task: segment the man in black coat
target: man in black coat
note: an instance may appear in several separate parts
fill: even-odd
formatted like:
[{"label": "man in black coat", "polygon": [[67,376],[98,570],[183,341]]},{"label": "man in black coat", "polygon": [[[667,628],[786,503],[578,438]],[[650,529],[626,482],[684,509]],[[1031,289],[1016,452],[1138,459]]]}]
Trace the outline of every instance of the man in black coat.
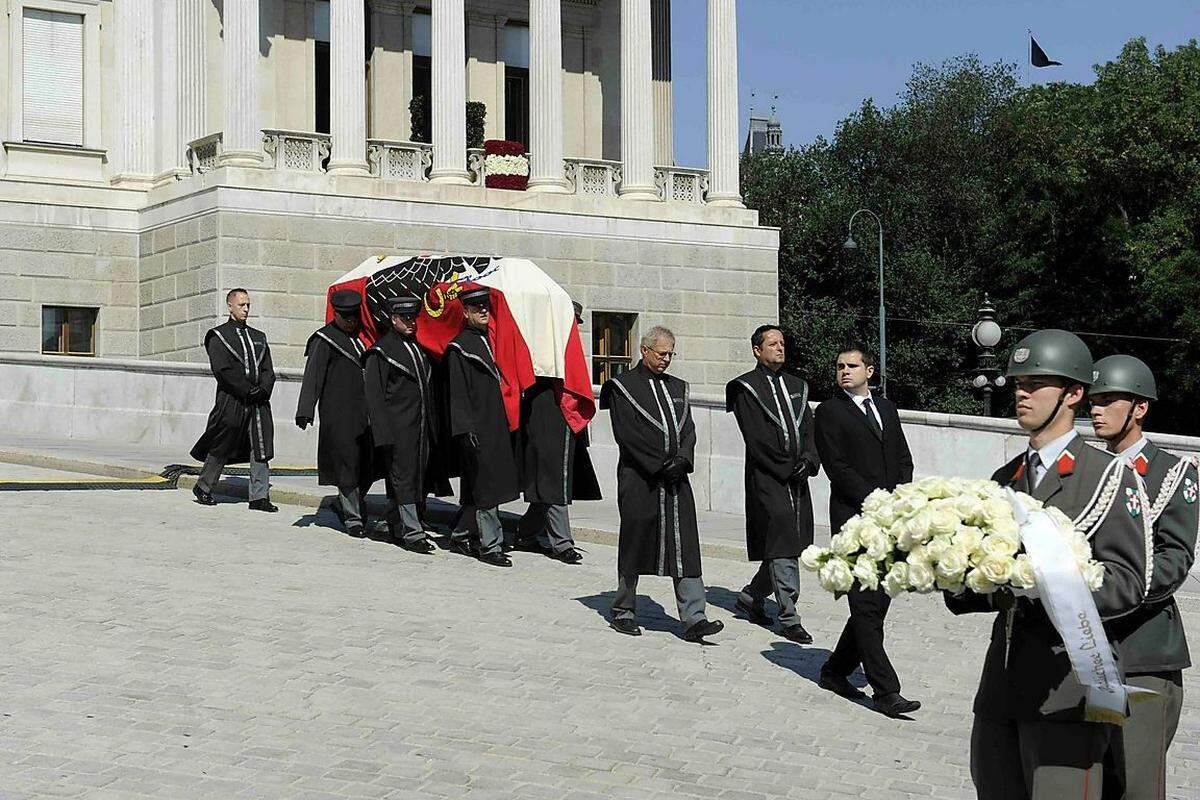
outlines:
[{"label": "man in black coat", "polygon": [[208,331],[204,343],[217,385],[216,400],[205,431],[191,451],[192,457],[204,464],[193,491],[198,503],[209,506],[217,504],[210,494],[226,464],[250,462],[249,507],[253,510],[275,513],[278,509],[269,500],[269,462],[273,455],[273,425],[269,401],[275,379],[269,347],[264,333],[247,325],[251,303],[246,289],[236,288],[227,293],[228,321]]},{"label": "man in black coat", "polygon": [[392,536],[404,549],[428,555],[436,549],[423,528],[420,513],[429,492],[426,477],[436,430],[431,388],[431,369],[429,360],[415,340],[416,318],[421,306],[419,297],[392,297],[384,302],[384,310],[390,315],[391,327],[364,355],[365,387],[372,437],[385,465],[389,499],[388,522]]},{"label": "man in black coat", "polygon": [[366,403],[362,359],[365,349],[359,337],[361,295],[355,290],[340,290],[330,297],[335,319],[315,332],[307,342],[305,353],[307,357],[295,422],[303,430],[314,421],[314,411],[319,411],[320,421],[318,456],[319,485],[337,486],[338,498],[337,512],[347,533],[357,537],[365,536],[366,519],[363,499],[373,480],[373,445]]},{"label": "man in black coat", "polygon": [[490,289],[479,286],[460,295],[468,324],[446,349],[446,365],[450,398],[450,428],[458,449],[461,482],[460,497],[462,503],[461,528],[451,533],[451,549],[466,555],[478,555],[479,560],[494,566],[509,567],[513,564],[503,550],[503,533],[499,516],[499,504],[518,498],[518,476],[501,385],[502,380],[488,337],[490,314]]},{"label": "man in black coat", "polygon": [[599,407],[609,410],[613,434],[619,450],[617,472],[620,525],[618,545],[618,589],[613,599],[611,627],[626,635],[641,635],[641,629],[636,622],[636,589],[640,575],[659,575],[672,577],[685,640],[696,642],[723,629],[723,622],[707,620],[695,502],[687,475],[693,471],[696,431],[690,412],[687,382],[664,374],[674,356],[675,337],[670,330],[656,325],[641,339],[641,363],[603,384]]},{"label": "man in black coat", "polygon": [[[874,358],[865,346],[853,344],[837,354],[837,390],[835,396],[819,404],[815,416],[815,433],[817,448],[831,486],[829,514],[832,534],[837,534],[848,519],[859,513],[866,497],[878,487],[889,491],[913,478],[913,461],[894,405],[884,397],[873,395],[867,383],[874,374]],[[892,717],[918,710],[920,702],[905,699],[900,693],[900,681],[884,649],[884,622],[891,601],[881,586],[874,590],[861,590],[857,584],[847,593],[850,615],[835,649],[821,669],[819,686],[854,700],[863,695],[848,682],[848,676],[861,664],[874,692],[873,705],[881,712]]]},{"label": "man in black coat", "polygon": [[[517,450],[524,498],[529,505],[518,526],[517,547],[528,547],[535,544],[548,556],[568,564],[581,563],[582,555],[575,545],[571,532],[568,507],[572,500],[598,500],[602,498],[588,451],[588,437],[586,429],[575,434],[568,425],[561,408],[562,380],[541,377],[523,393]],[[582,306],[574,302],[576,321],[581,322]]]},{"label": "man in black coat", "polygon": [[752,622],[769,627],[772,622],[763,607],[766,596],[773,592],[780,610],[779,618],[782,636],[799,644],[810,644],[813,638],[803,627],[796,608],[800,581],[798,558],[803,548],[813,543],[814,523],[808,479],[818,472],[820,461],[815,443],[813,415],[808,405],[808,386],[804,380],[783,370],[786,355],[783,332],[775,325],[763,325],[754,331],[750,341],[758,366],[726,384],[727,411],[734,413],[745,442],[745,505],[748,560],[762,562],[755,576],[741,592],[735,604]]}]

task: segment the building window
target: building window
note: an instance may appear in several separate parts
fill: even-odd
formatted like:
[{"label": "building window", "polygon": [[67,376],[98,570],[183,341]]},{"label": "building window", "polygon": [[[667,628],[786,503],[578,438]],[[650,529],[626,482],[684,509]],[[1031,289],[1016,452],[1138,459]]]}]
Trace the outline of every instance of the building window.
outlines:
[{"label": "building window", "polygon": [[529,149],[530,103],[529,48],[529,28],[523,25],[509,24],[504,27],[502,57],[505,64],[504,86],[505,124],[504,139],[520,142]]},{"label": "building window", "polygon": [[42,142],[80,146],[84,145],[83,62],[84,16],[25,7],[22,16],[22,140],[29,142]]},{"label": "building window", "polygon": [[42,310],[42,350],[43,354],[95,356],[95,332],[98,308],[63,307],[59,306],[44,306]]},{"label": "building window", "polygon": [[411,141],[428,143],[432,141],[431,132],[432,112],[431,95],[432,69],[431,58],[427,56],[414,55],[412,70],[412,97],[419,102],[419,111],[414,114],[409,109],[412,126]]},{"label": "building window", "polygon": [[313,7],[314,19],[314,132],[330,134],[330,3],[326,0],[317,0]]},{"label": "building window", "polygon": [[633,349],[633,338],[637,317],[633,314],[610,312],[592,312],[592,323],[593,383],[599,385],[629,369]]}]

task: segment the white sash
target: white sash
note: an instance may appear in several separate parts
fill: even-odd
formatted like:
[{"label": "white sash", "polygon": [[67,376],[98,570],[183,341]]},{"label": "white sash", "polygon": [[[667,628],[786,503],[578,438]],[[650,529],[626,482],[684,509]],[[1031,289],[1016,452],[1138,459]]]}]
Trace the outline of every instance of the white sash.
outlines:
[{"label": "white sash", "polygon": [[1027,511],[1010,488],[1008,494],[1020,532],[1021,541],[1034,569],[1038,596],[1050,620],[1062,638],[1076,678],[1085,689],[1085,720],[1124,725],[1130,696],[1147,691],[1124,685],[1092,595],[1069,545],[1050,516],[1043,511]]}]

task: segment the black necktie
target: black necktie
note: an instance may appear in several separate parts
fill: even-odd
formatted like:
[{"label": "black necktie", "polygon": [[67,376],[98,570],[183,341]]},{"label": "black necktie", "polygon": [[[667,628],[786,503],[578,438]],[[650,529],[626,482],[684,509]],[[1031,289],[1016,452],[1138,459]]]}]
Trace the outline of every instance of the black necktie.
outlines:
[{"label": "black necktie", "polygon": [[1036,487],[1039,482],[1037,472],[1042,462],[1039,452],[1033,451],[1027,455],[1027,466],[1028,484],[1031,489]]},{"label": "black necktie", "polygon": [[868,423],[872,431],[878,438],[882,440],[882,430],[878,420],[876,418],[874,413],[871,399],[868,398],[863,401],[863,406]]}]

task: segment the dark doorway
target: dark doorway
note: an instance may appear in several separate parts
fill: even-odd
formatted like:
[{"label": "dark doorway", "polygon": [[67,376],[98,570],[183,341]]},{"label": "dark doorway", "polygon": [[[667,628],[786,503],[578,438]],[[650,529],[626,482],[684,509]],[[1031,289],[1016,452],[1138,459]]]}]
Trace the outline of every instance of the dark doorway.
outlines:
[{"label": "dark doorway", "polygon": [[528,150],[529,134],[529,111],[530,107],[529,72],[528,68],[505,66],[505,136],[507,140],[520,142]]}]

